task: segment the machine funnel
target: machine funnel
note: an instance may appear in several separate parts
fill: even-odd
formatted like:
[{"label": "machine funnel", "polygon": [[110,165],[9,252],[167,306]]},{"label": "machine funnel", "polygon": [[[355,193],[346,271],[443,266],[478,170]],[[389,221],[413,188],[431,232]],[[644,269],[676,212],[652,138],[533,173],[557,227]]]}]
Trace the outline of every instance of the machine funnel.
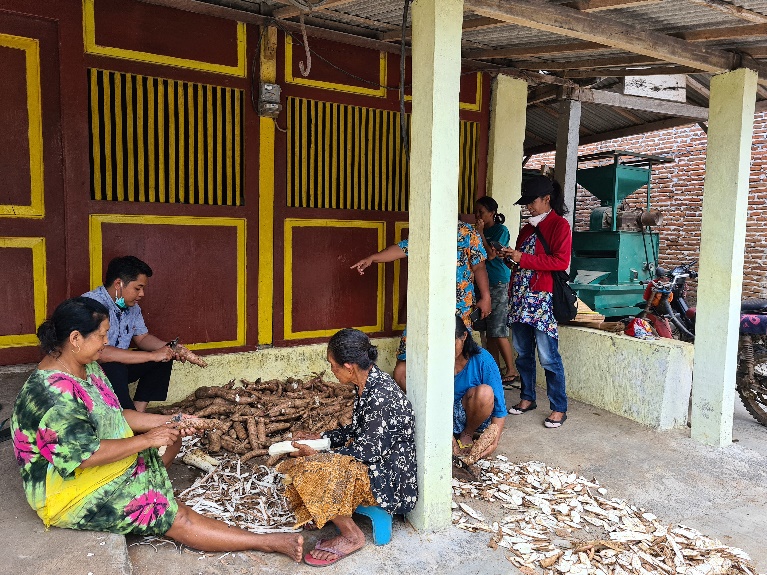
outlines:
[{"label": "machine funnel", "polygon": [[601,200],[603,206],[610,206],[621,203],[626,197],[647,184],[650,176],[650,169],[636,167],[615,163],[611,164],[582,169],[578,169],[576,173],[576,180],[579,185]]}]

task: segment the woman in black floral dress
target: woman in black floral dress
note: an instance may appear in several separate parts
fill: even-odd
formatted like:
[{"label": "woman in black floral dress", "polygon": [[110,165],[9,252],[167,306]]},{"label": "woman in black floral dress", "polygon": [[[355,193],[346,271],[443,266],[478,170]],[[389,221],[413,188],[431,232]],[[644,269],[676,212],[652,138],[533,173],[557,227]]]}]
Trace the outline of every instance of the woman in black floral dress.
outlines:
[{"label": "woman in black floral dress", "polygon": [[[306,445],[293,443],[299,451],[292,454],[299,459],[282,462],[278,467],[279,471],[289,477],[286,493],[295,510],[298,526],[313,521],[319,529],[329,520],[339,528],[340,534],[332,539],[319,542],[304,558],[309,565],[322,566],[334,563],[364,546],[366,537],[350,516],[358,505],[378,505],[391,514],[404,514],[414,509],[417,499],[416,462],[413,409],[410,402],[391,377],[374,365],[378,352],[365,334],[356,329],[343,329],[334,335],[329,342],[327,356],[333,373],[341,383],[353,383],[357,388],[351,424],[322,434],[331,441],[331,453],[318,453]],[[319,438],[318,436],[303,435],[295,439]]]}]

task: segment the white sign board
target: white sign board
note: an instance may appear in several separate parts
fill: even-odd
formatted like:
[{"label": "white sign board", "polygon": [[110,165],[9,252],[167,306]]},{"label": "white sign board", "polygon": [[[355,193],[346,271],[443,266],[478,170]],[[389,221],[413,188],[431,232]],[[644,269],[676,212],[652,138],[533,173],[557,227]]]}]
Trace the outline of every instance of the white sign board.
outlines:
[{"label": "white sign board", "polygon": [[682,74],[678,75],[663,75],[629,76],[625,77],[623,91],[624,95],[630,95],[682,102],[686,102],[686,76]]}]

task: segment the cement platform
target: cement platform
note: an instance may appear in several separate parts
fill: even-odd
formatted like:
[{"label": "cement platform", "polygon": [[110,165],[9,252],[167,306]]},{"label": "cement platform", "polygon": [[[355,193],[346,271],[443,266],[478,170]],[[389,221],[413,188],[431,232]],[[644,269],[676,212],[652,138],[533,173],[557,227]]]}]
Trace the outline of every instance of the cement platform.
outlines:
[{"label": "cement platform", "polygon": [[[691,441],[688,430],[658,431],[582,403],[572,401],[566,425],[557,430],[546,430],[541,423],[548,414],[544,393],[538,410],[519,416],[509,416],[498,452],[513,461],[537,460],[595,479],[608,488],[610,497],[619,497],[648,510],[667,523],[683,523],[725,543],[747,551],[760,573],[767,574],[767,556],[763,528],[767,521],[767,429],[755,423],[739,403],[735,406],[734,443],[726,448],[713,448]],[[10,442],[0,443],[0,523],[0,564],[5,572],[17,575],[57,575],[61,573],[88,575],[184,575],[197,574],[240,575],[244,573],[305,574],[316,572],[311,566],[295,564],[285,557],[260,553],[202,554],[188,550],[180,554],[170,546],[133,545],[140,540],[99,533],[52,529],[47,532],[26,503]],[[369,538],[368,546],[322,572],[328,575],[359,572],[389,574],[455,573],[487,575],[517,573],[501,549],[488,549],[488,534],[471,534],[453,527],[439,533],[419,534],[403,521],[395,522],[393,540],[388,546],[373,546],[368,522],[360,521]],[[9,415],[13,399],[31,366],[0,368],[0,421]],[[332,525],[319,532],[305,532],[305,551],[311,549],[315,540],[333,533]],[[173,468],[174,480],[185,481],[186,467]],[[507,392],[507,403],[517,403],[518,391]]]}]

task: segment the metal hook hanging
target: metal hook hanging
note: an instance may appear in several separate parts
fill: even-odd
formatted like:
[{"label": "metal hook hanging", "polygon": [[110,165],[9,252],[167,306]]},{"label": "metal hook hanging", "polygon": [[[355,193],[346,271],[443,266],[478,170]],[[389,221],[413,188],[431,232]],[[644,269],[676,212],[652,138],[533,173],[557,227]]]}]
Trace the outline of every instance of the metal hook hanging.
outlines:
[{"label": "metal hook hanging", "polygon": [[302,39],[305,51],[306,59],[306,67],[303,62],[299,62],[299,68],[301,73],[304,77],[308,76],[311,70],[311,56],[308,44],[308,40],[304,21],[303,14],[299,14],[300,27],[301,26]]}]

